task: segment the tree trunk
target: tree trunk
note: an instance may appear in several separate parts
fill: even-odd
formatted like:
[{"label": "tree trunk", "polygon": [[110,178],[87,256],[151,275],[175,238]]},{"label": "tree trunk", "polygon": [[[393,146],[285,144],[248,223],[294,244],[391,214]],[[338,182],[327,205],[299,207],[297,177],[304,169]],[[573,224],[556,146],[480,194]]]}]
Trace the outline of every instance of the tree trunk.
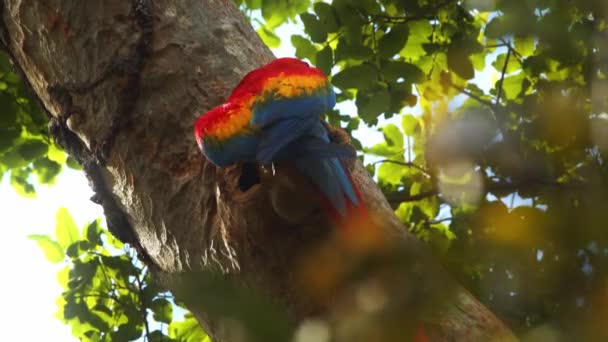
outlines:
[{"label": "tree trunk", "polygon": [[[187,280],[186,270],[220,270],[249,288],[260,289],[287,309],[290,318],[299,323],[310,317],[340,318],[361,310],[356,307],[354,291],[333,289],[324,295],[302,290],[301,274],[296,266],[326,239],[328,226],[316,203],[307,203],[304,196],[292,195],[303,188],[295,176],[281,175],[273,177],[247,165],[219,169],[204,160],[193,139],[193,123],[199,114],[221,102],[246,72],[271,60],[273,56],[230,0],[188,0],[158,1],[146,0],[62,1],[4,0],[2,11],[2,36],[5,49],[51,116],[50,133],[82,164],[96,194],[93,199],[103,206],[110,230],[121,239],[133,245],[158,277],[175,290]],[[353,171],[355,181],[375,218],[381,224],[383,241],[397,241],[409,261],[401,277],[390,281],[400,286],[383,286],[385,294],[405,307],[415,301],[441,299],[441,303],[425,322],[431,340],[488,340],[492,337],[513,338],[508,329],[466,291],[451,282],[440,268],[436,266],[420,243],[411,237],[397,219],[380,191],[360,164],[355,162]],[[185,298],[187,304],[215,342],[231,340],[224,320]],[[341,319],[335,319],[333,329],[337,337],[351,335]],[[317,260],[324,264],[340,257],[330,254]],[[284,214],[290,205],[296,206],[297,215]],[[384,275],[376,274],[374,279],[389,279]],[[411,315],[409,321],[422,319]]]}]

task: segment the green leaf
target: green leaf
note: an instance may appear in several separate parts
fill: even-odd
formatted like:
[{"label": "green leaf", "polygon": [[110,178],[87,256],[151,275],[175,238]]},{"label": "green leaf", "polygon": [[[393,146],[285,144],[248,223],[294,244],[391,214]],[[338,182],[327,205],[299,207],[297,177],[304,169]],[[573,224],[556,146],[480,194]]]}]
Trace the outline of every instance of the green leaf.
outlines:
[{"label": "green leaf", "polygon": [[273,48],[277,48],[281,45],[281,41],[279,37],[271,30],[266,27],[267,26],[261,26],[257,31],[258,34],[262,40],[268,47]]},{"label": "green leaf", "polygon": [[335,75],[332,79],[332,83],[340,89],[348,89],[352,88],[365,89],[373,85],[377,80],[377,72],[375,67],[366,63],[346,68]]},{"label": "green leaf", "polygon": [[0,116],[0,127],[7,127],[16,126],[17,120],[18,109],[16,105],[16,102],[13,96],[7,92],[1,91],[0,94],[0,109],[1,107]]},{"label": "green leaf", "polygon": [[245,3],[248,9],[258,9],[260,8],[262,4],[262,0],[245,0]]},{"label": "green leaf", "polygon": [[325,26],[323,26],[319,20],[315,15],[308,13],[303,13],[299,15],[305,27],[305,32],[310,36],[312,41],[319,43],[327,41],[327,32]]},{"label": "green leaf", "polygon": [[180,321],[172,322],[169,326],[169,336],[181,342],[210,342],[210,340],[206,333],[203,331],[198,322],[189,312],[184,317],[184,321]]},{"label": "green leaf", "polygon": [[99,219],[91,222],[85,227],[83,235],[86,236],[87,241],[95,245],[101,246],[103,243],[101,239],[101,234],[100,221]]},{"label": "green leaf", "polygon": [[[506,73],[509,74],[521,69],[521,65],[518,60],[518,59],[511,55],[508,62],[509,62],[506,67]],[[505,66],[507,53],[503,53],[503,54],[498,55],[496,59],[493,63],[493,66],[498,72],[502,73],[503,69]]]},{"label": "green leaf", "polygon": [[82,166],[73,158],[70,156],[69,155],[66,161],[66,165],[70,168],[76,170],[82,170]]},{"label": "green leaf", "polygon": [[[67,288],[67,286],[69,278],[70,266],[68,265],[63,268],[57,273],[56,278],[58,282],[63,288]],[[64,257],[60,258],[63,259],[63,258]]]},{"label": "green leaf", "polygon": [[125,324],[119,325],[117,331],[112,331],[110,335],[112,341],[129,341],[134,340],[138,338],[142,335],[143,329],[143,324],[137,324],[129,322]]},{"label": "green leaf", "polygon": [[480,53],[477,53],[470,55],[470,59],[475,69],[476,70],[482,72],[485,68],[486,56],[488,55],[484,52]]},{"label": "green leaf", "polygon": [[407,24],[398,24],[394,25],[388,33],[381,37],[378,43],[378,53],[381,57],[386,58],[390,58],[401,51],[405,45],[408,39],[409,33],[409,29]]},{"label": "green leaf", "polygon": [[20,130],[16,127],[8,127],[0,126],[0,155],[5,151],[9,150],[21,134]]},{"label": "green leaf", "polygon": [[262,17],[265,19],[266,23],[265,25],[272,29],[273,29],[284,22],[290,14],[290,10],[289,5],[287,1],[279,0],[261,0],[261,9]]},{"label": "green leaf", "polygon": [[336,61],[341,60],[351,59],[356,60],[366,60],[370,58],[374,53],[372,49],[364,45],[363,45],[361,41],[351,42],[343,38],[340,38],[337,45],[335,53],[335,57]]},{"label": "green leaf", "polygon": [[502,17],[500,16],[494,18],[486,25],[485,32],[486,36],[490,38],[500,38],[503,36],[507,33],[506,26]]},{"label": "green leaf", "polygon": [[161,299],[156,299],[150,304],[150,308],[153,313],[153,318],[158,322],[171,323],[173,315],[172,306],[171,302],[165,299],[159,298]]},{"label": "green leaf", "polygon": [[315,65],[320,69],[327,75],[330,75],[332,66],[333,66],[333,58],[332,49],[328,46],[327,46],[317,53],[316,57],[316,61]]},{"label": "green leaf", "polygon": [[398,159],[403,154],[403,150],[394,146],[390,146],[385,142],[383,142],[368,148],[364,148],[364,152],[374,155],[379,156],[385,157],[391,159]]},{"label": "green leaf", "polygon": [[303,59],[309,59],[312,63],[316,65],[316,58],[317,50],[313,44],[307,39],[299,35],[291,35],[291,42],[296,50],[296,57]]},{"label": "green leaf", "polygon": [[475,72],[472,63],[468,57],[469,56],[466,51],[457,45],[451,45],[448,49],[447,53],[447,57],[448,67],[456,73],[457,75],[466,80],[471,79],[475,76]]},{"label": "green leaf", "polygon": [[396,125],[392,124],[388,124],[382,128],[383,134],[386,141],[389,146],[393,146],[401,150],[404,146],[404,139],[403,134]]},{"label": "green leaf", "polygon": [[380,182],[382,182],[393,185],[400,185],[402,182],[402,178],[408,174],[407,169],[405,166],[393,163],[387,163],[382,163],[378,168],[378,178]]},{"label": "green leaf", "polygon": [[33,163],[34,171],[38,177],[39,183],[44,184],[52,184],[62,169],[61,165],[55,162],[43,157],[43,158],[38,159]]},{"label": "green leaf", "polygon": [[515,50],[521,55],[525,57],[529,56],[533,54],[535,50],[536,40],[534,37],[526,36],[527,37],[517,36],[514,39]]},{"label": "green leaf", "polygon": [[427,53],[423,47],[424,44],[428,44],[430,42],[430,38],[433,31],[432,25],[426,20],[416,20],[408,23],[409,29],[409,33],[406,45],[399,53],[408,61],[414,61],[423,56],[427,55]]},{"label": "green leaf", "polygon": [[18,153],[26,160],[33,160],[46,154],[48,150],[48,145],[42,141],[35,139],[27,140],[19,145],[17,148]]},{"label": "green leaf", "polygon": [[133,275],[137,274],[138,270],[131,262],[131,260],[124,255],[110,256],[105,256],[104,254],[101,258],[103,264],[107,267],[116,271],[120,274],[124,276]]},{"label": "green leaf", "polygon": [[11,172],[10,183],[14,190],[21,196],[28,198],[33,198],[36,194],[34,186],[28,181],[26,177],[32,170],[27,168],[26,169],[14,170]]},{"label": "green leaf", "polygon": [[181,342],[181,341],[173,339],[163,333],[163,332],[159,330],[155,330],[153,331],[147,335],[147,341],[150,342]]},{"label": "green leaf", "polygon": [[357,92],[356,103],[359,115],[363,121],[369,124],[376,124],[378,115],[389,111],[391,98],[389,91],[384,88],[379,88],[365,91],[361,90]]},{"label": "green leaf", "polygon": [[60,165],[65,163],[67,159],[67,154],[61,149],[54,144],[50,144],[48,150],[47,158],[52,161]]},{"label": "green leaf", "polygon": [[47,235],[29,235],[28,238],[36,242],[43,251],[46,259],[52,263],[57,263],[63,261],[64,257],[64,250],[59,243],[53,240]]},{"label": "green leaf", "polygon": [[410,83],[389,83],[389,88],[391,96],[390,107],[390,111],[396,113],[400,112],[403,107],[408,106],[414,106],[417,100],[416,96],[412,94],[412,87]]},{"label": "green leaf", "polygon": [[422,70],[417,66],[413,64],[401,61],[389,61],[383,65],[380,72],[384,77],[388,81],[395,81],[400,78],[403,78],[406,82],[411,83],[421,83],[425,81],[426,77]]},{"label": "green leaf", "polygon": [[62,248],[67,249],[70,245],[79,240],[79,236],[78,229],[73,219],[66,208],[60,207],[56,214],[56,225],[55,232],[57,241]]},{"label": "green leaf", "polygon": [[[502,85],[505,97],[508,99],[515,99],[521,92],[523,88],[523,82],[525,78],[525,73],[521,72],[521,73],[511,76],[505,78]],[[499,80],[497,83],[498,84]]]},{"label": "green leaf", "polygon": [[336,32],[340,29],[337,19],[337,15],[334,8],[329,4],[322,2],[316,2],[314,5],[314,10],[317,15],[319,19],[320,24],[324,26],[326,32]]},{"label": "green leaf", "polygon": [[420,123],[420,119],[410,114],[407,114],[402,116],[402,128],[406,136],[413,136],[417,134],[420,130],[421,126]]}]

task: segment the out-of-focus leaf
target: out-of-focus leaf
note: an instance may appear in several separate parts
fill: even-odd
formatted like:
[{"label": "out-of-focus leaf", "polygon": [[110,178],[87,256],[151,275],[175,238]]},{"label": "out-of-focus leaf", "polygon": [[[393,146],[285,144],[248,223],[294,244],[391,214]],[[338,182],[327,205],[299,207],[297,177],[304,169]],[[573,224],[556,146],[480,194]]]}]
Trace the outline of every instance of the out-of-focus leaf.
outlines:
[{"label": "out-of-focus leaf", "polygon": [[388,89],[380,87],[368,90],[361,90],[357,92],[356,103],[359,115],[363,121],[367,123],[376,124],[378,115],[388,112],[390,108],[391,97]]},{"label": "out-of-focus leaf", "polygon": [[56,216],[56,221],[55,232],[57,241],[61,247],[65,249],[69,246],[75,242],[79,240],[79,234],[78,229],[73,219],[66,208],[62,207],[57,210]]},{"label": "out-of-focus leaf", "polygon": [[418,118],[410,114],[407,114],[402,116],[402,128],[405,134],[409,136],[413,136],[417,133],[415,132],[420,129],[420,122]]},{"label": "out-of-focus leaf", "polygon": [[31,171],[28,167],[24,169],[16,170],[12,170],[10,179],[10,183],[14,190],[21,196],[28,198],[33,198],[36,194],[34,186],[32,185],[26,177]]},{"label": "out-of-focus leaf", "polygon": [[331,69],[333,65],[333,58],[332,49],[328,46],[327,46],[317,53],[316,57],[316,61],[315,65],[320,69],[327,75],[329,75],[331,71]]},{"label": "out-of-focus leaf", "polygon": [[447,57],[448,67],[456,73],[457,75],[466,80],[473,78],[475,76],[475,72],[472,64],[466,51],[465,51],[458,46],[452,46],[448,48]]},{"label": "out-of-focus leaf", "polygon": [[403,149],[404,143],[403,133],[399,129],[396,125],[392,124],[388,124],[382,128],[383,133],[385,139],[389,146],[393,146],[399,149]]},{"label": "out-of-focus leaf", "polygon": [[335,75],[332,79],[333,84],[342,89],[356,88],[361,89],[365,89],[373,85],[377,78],[377,72],[375,68],[368,64],[361,64],[344,69]]},{"label": "out-of-focus leaf", "polygon": [[407,24],[397,24],[391,28],[389,32],[382,37],[379,41],[378,46],[378,52],[380,56],[386,58],[390,58],[401,51],[405,45],[408,39],[409,33],[409,28]]},{"label": "out-of-focus leaf", "polygon": [[17,148],[18,153],[22,156],[23,159],[28,160],[33,160],[47,153],[48,149],[48,145],[42,141],[35,139],[27,140],[20,144]]},{"label": "out-of-focus leaf", "polygon": [[420,83],[424,81],[426,77],[425,75],[419,67],[413,64],[400,61],[390,61],[383,65],[380,71],[385,78],[389,81],[394,81],[402,77],[406,82],[411,83]]},{"label": "out-of-focus leaf", "polygon": [[210,340],[206,333],[202,330],[198,322],[190,313],[189,313],[184,316],[184,321],[178,321],[172,322],[169,326],[169,336],[181,342],[210,342]]},{"label": "out-of-focus leaf", "polygon": [[354,42],[350,42],[344,38],[340,38],[335,53],[336,60],[352,59],[355,60],[366,60],[370,58],[373,54],[373,50],[369,47],[364,45],[360,41]]},{"label": "out-of-focus leaf", "polygon": [[536,39],[534,37],[530,36],[519,36],[514,38],[514,46],[516,51],[520,54],[525,57],[532,55],[534,52],[536,43]]},{"label": "out-of-focus leaf", "polygon": [[323,2],[315,2],[314,5],[314,10],[317,15],[319,19],[320,24],[324,26],[325,30],[328,32],[337,32],[340,28],[338,24],[337,17],[335,10],[331,5]]},{"label": "out-of-focus leaf", "polygon": [[38,159],[33,163],[34,171],[38,177],[39,183],[44,184],[52,184],[56,178],[59,174],[62,168],[61,165],[44,157]]},{"label": "out-of-focus leaf", "polygon": [[291,35],[291,42],[296,50],[296,57],[303,59],[308,59],[314,64],[316,64],[316,58],[317,50],[311,42],[307,39],[299,35]]},{"label": "out-of-focus leaf", "polygon": [[378,168],[378,177],[379,181],[394,185],[398,185],[402,183],[402,178],[409,174],[406,166],[393,163],[387,162],[381,164]]},{"label": "out-of-focus leaf", "polygon": [[268,47],[273,48],[278,48],[281,44],[281,39],[271,30],[266,27],[267,26],[261,26],[257,31],[258,34],[262,40]]},{"label": "out-of-focus leaf", "polygon": [[47,260],[52,263],[56,263],[61,262],[64,258],[64,250],[59,243],[53,240],[47,235],[29,235],[28,238],[36,242],[41,249],[42,249]]},{"label": "out-of-focus leaf", "polygon": [[328,33],[326,29],[315,15],[308,13],[301,13],[300,17],[304,25],[306,33],[310,36],[312,41],[319,43],[327,41],[327,33]]},{"label": "out-of-focus leaf", "polygon": [[[521,69],[521,65],[518,60],[514,56],[510,56],[508,63],[505,70],[507,74],[509,74]],[[498,55],[495,61],[492,65],[497,71],[502,72],[503,68],[505,68],[505,65],[507,61],[506,59],[507,53],[503,53],[503,54]]]},{"label": "out-of-focus leaf", "polygon": [[171,323],[173,315],[173,310],[171,302],[165,299],[156,299],[149,305],[153,313],[153,318],[158,322]]}]

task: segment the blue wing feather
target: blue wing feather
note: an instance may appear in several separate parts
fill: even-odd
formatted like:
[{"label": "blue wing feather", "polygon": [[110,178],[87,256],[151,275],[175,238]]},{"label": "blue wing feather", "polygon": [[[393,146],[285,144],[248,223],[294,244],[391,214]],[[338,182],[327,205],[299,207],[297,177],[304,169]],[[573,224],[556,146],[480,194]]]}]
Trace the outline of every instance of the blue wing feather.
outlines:
[{"label": "blue wing feather", "polygon": [[225,167],[238,162],[249,161],[254,161],[258,145],[259,138],[257,134],[252,133],[235,136],[221,142],[205,139],[201,146],[203,154],[213,163],[221,167]]},{"label": "blue wing feather", "polygon": [[264,128],[263,127],[285,119],[316,117],[320,118],[323,114],[335,106],[335,95],[332,89],[326,93],[319,91],[312,94],[291,98],[268,98],[258,102],[252,108],[253,115],[250,124]]},{"label": "blue wing feather", "polygon": [[316,137],[310,136],[306,136],[294,141],[276,154],[276,160],[285,160],[309,157],[315,157],[320,159],[327,158],[338,158],[342,159],[347,158],[356,158],[356,151],[349,146],[326,142]]},{"label": "blue wing feather", "polygon": [[263,139],[260,143],[256,158],[261,164],[268,164],[277,158],[277,154],[286,146],[293,141],[298,139],[302,136],[306,134],[319,118],[311,116],[302,118],[296,117],[290,119],[286,119],[276,122],[265,129],[265,133]]},{"label": "blue wing feather", "polygon": [[281,160],[293,160],[296,168],[311,180],[329,200],[340,215],[346,215],[346,204],[347,200],[358,206],[359,202],[347,171],[340,162],[338,158],[351,158],[356,156],[353,150],[348,147],[331,143],[329,138],[328,131],[321,121],[321,116],[335,105],[336,100],[333,91],[330,87],[328,92],[318,91],[312,94],[293,98],[269,98],[254,105],[251,123],[254,127],[261,129],[263,133],[256,155],[256,160],[263,164]]}]

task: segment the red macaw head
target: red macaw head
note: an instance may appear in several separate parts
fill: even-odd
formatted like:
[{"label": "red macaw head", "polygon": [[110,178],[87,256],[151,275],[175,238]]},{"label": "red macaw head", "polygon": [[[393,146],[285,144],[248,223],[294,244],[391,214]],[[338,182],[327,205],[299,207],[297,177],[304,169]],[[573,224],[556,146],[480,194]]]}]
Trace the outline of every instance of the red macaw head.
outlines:
[{"label": "red macaw head", "polygon": [[195,138],[199,147],[202,147],[203,139],[209,136],[217,136],[219,130],[221,130],[221,124],[226,122],[229,118],[230,114],[237,106],[231,103],[225,103],[212,109],[198,118],[194,126],[194,130]]}]

